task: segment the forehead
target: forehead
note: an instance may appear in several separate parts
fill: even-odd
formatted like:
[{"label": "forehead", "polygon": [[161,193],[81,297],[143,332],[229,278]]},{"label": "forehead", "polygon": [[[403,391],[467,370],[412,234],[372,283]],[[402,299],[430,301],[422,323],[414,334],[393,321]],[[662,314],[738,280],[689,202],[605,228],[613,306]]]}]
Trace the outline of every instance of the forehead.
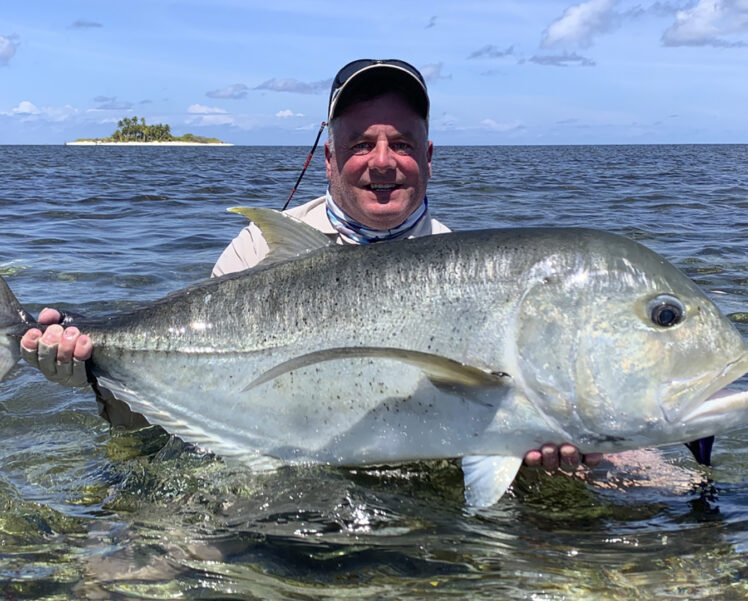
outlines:
[{"label": "forehead", "polygon": [[410,107],[408,103],[397,94],[386,94],[375,98],[359,102],[350,106],[333,122],[336,132],[346,138],[363,134],[373,129],[385,128],[392,133],[414,137],[426,136],[426,121]]}]

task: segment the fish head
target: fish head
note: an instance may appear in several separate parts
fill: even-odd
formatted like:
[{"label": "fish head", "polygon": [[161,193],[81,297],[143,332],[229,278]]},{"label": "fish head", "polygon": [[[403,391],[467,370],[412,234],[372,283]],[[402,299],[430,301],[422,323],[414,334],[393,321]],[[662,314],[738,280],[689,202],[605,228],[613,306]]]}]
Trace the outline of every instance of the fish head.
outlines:
[{"label": "fish head", "polygon": [[691,280],[664,259],[638,243],[622,237],[585,230],[565,247],[548,253],[533,266],[529,285],[518,308],[515,332],[520,382],[529,400],[585,451],[606,451],[693,440],[740,426],[748,420],[748,393],[730,395],[721,390],[748,371],[748,346],[735,327]]}]

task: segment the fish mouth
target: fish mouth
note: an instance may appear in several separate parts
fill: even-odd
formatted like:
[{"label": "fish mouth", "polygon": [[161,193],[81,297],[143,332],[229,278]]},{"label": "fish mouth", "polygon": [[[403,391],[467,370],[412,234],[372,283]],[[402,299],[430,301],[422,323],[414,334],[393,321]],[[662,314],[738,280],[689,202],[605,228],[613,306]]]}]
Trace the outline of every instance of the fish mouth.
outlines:
[{"label": "fish mouth", "polygon": [[[700,438],[684,443],[700,465],[711,466],[711,454],[716,432],[724,431],[726,423],[732,424],[736,427],[748,423],[748,390],[739,390],[723,387],[726,384],[733,384],[748,371],[748,351],[737,359],[727,364],[706,390],[708,396],[680,418],[686,429],[697,433]],[[711,432],[708,436],[703,436],[705,432]]]},{"label": "fish mouth", "polygon": [[718,374],[707,379],[708,375],[704,374],[699,380],[690,384],[686,381],[680,382],[681,393],[688,394],[688,389],[692,391],[692,400],[683,406],[679,407],[675,404],[671,406],[667,404],[661,405],[663,416],[668,423],[687,423],[701,414],[701,410],[712,412],[716,411],[718,406],[723,406],[725,410],[724,415],[728,414],[733,409],[728,409],[729,399],[735,396],[736,408],[740,406],[743,392],[726,388],[748,372],[748,352],[744,352],[739,356],[726,364]]},{"label": "fish mouth", "polygon": [[[713,394],[687,414],[683,416],[682,421],[687,424],[725,418],[726,417],[739,418],[742,413],[744,418],[748,416],[748,390],[742,391],[725,388]],[[745,420],[736,419],[736,424],[743,423]]]}]

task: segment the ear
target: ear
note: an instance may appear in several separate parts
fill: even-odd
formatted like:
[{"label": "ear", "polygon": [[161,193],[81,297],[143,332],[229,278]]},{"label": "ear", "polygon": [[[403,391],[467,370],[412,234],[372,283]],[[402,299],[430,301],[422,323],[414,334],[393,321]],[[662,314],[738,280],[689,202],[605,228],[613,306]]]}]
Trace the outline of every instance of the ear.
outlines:
[{"label": "ear", "polygon": [[331,179],[332,165],[332,151],[330,148],[330,144],[327,140],[324,145],[325,158],[326,172],[326,176],[328,180]]},{"label": "ear", "polygon": [[433,152],[433,142],[429,140],[427,150],[428,177],[430,178],[432,176],[431,163]]}]

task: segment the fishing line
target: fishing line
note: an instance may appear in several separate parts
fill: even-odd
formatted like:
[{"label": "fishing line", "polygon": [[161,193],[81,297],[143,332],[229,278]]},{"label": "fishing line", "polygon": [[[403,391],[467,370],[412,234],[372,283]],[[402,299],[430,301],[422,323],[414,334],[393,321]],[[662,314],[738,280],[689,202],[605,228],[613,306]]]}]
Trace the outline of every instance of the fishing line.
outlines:
[{"label": "fishing line", "polygon": [[316,137],[314,144],[309,153],[305,163],[300,174],[287,199],[282,209],[280,210],[285,210],[287,207],[299,184],[304,175],[307,168],[310,162],[318,144],[321,135],[327,123],[323,121],[319,130]]}]

